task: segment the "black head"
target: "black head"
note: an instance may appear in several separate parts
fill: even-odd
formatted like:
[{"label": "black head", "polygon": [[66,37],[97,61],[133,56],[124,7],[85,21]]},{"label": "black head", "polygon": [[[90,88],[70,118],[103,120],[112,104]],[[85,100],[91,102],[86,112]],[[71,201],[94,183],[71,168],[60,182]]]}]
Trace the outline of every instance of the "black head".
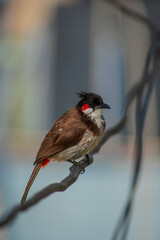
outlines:
[{"label": "black head", "polygon": [[78,102],[77,107],[83,112],[87,109],[91,108],[94,112],[97,109],[102,109],[107,108],[105,109],[110,109],[110,106],[109,105],[104,103],[103,100],[100,95],[93,93],[81,92],[76,94],[80,97],[81,100]]}]

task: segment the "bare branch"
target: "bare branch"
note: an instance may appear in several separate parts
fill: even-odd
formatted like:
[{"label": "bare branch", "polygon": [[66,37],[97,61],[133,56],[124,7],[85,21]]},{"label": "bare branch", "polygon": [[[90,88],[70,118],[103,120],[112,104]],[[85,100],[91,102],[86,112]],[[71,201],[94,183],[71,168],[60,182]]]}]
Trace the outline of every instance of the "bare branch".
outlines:
[{"label": "bare branch", "polygon": [[[126,124],[128,111],[131,104],[137,95],[142,93],[144,88],[148,83],[148,75],[144,75],[141,81],[140,81],[131,88],[127,95],[126,100],[126,105],[124,110],[124,114],[120,121],[114,126],[106,131],[102,140],[95,148],[91,153],[89,159],[82,159],[81,162],[83,163],[82,167],[80,166],[75,166],[73,165],[70,169],[70,174],[64,179],[60,182],[58,183],[54,183],[46,187],[42,190],[40,191],[28,200],[23,204],[21,205],[17,205],[14,207],[6,214],[0,220],[0,227],[4,226],[10,223],[14,220],[18,213],[24,211],[38,203],[41,200],[53,193],[60,191],[64,191],[75,182],[78,178],[82,170],[92,163],[93,159],[92,155],[98,152],[106,141],[112,136],[122,130]],[[104,0],[107,1],[122,11],[126,14],[135,18],[141,21],[149,26],[151,30],[152,30],[157,33],[159,33],[159,29],[151,22],[145,17],[139,14],[125,6],[121,3],[113,0]],[[150,62],[149,57],[149,53],[148,56],[148,62]],[[129,196],[132,197],[132,195]],[[147,60],[146,63],[147,65]]]},{"label": "bare branch", "polygon": [[84,168],[85,168],[93,162],[93,158],[90,154],[89,156],[89,159],[87,158],[88,159],[84,158],[79,162],[83,164],[80,166],[76,165],[72,165],[70,168],[70,174],[60,182],[58,183],[54,183],[49,185],[42,190],[40,191],[31,198],[21,205],[16,205],[16,206],[12,208],[10,212],[0,219],[0,227],[1,227],[11,222],[17,216],[19,212],[25,211],[30,207],[36,204],[41,200],[52,194],[56,192],[60,192],[64,191],[74,183],[78,178],[83,169]]},{"label": "bare branch", "polygon": [[159,33],[160,31],[160,29],[151,21],[145,16],[137,12],[132,9],[131,9],[122,3],[118,1],[112,0],[103,0],[109,3],[121,11],[128,16],[136,19],[140,21],[149,27],[151,31],[153,31]]},{"label": "bare branch", "polygon": [[[156,76],[160,66],[160,59],[158,55],[160,46],[159,45],[159,38],[154,38],[156,39],[152,39],[151,47],[150,48],[147,56],[143,74],[143,82],[148,84],[143,88],[143,90],[142,91],[137,93],[136,112],[135,111],[136,121],[136,131],[135,146],[135,150],[136,154],[134,159],[135,165],[132,182],[126,204],[118,222],[113,235],[112,240],[116,240],[118,239],[125,240],[127,235],[131,218],[133,201],[135,197],[136,187],[140,171],[142,159],[143,141],[143,131],[145,120],[146,115],[148,108],[150,99],[154,84],[156,80]],[[151,64],[151,60],[153,60],[153,64],[151,72],[149,74],[149,69]],[[147,88],[147,90],[145,93],[145,88]]]},{"label": "bare branch", "polygon": [[127,102],[125,109],[125,113],[121,120],[113,127],[109,129],[106,131],[102,140],[95,148],[91,153],[89,157],[89,162],[88,164],[88,159],[83,158],[80,162],[84,163],[83,164],[81,168],[81,166],[75,166],[73,165],[70,169],[70,174],[64,179],[59,183],[54,183],[46,187],[42,190],[40,191],[31,198],[21,205],[18,205],[12,208],[10,212],[0,219],[0,227],[1,227],[11,222],[18,214],[18,213],[26,210],[30,207],[36,204],[41,200],[53,193],[61,191],[64,191],[75,182],[78,178],[82,170],[92,163],[93,161],[92,155],[98,152],[105,142],[112,136],[117,133],[121,131],[125,125],[127,118],[127,113],[130,105],[134,99],[137,94],[138,93],[142,91],[146,83],[147,82],[142,80],[138,83],[131,89],[127,95],[126,103]]}]

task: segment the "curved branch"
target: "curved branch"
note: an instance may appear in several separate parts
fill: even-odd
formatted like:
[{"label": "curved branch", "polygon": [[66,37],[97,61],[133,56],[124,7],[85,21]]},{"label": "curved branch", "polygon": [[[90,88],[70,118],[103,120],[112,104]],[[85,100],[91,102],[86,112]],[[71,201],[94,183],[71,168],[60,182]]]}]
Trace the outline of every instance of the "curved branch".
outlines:
[{"label": "curved branch", "polygon": [[138,93],[142,91],[147,81],[147,77],[144,82],[144,79],[133,86],[128,93],[126,99],[126,104],[123,117],[120,120],[116,125],[107,130],[106,131],[102,139],[97,146],[93,149],[92,154],[95,154],[99,152],[103,144],[112,136],[116,134],[121,131],[124,127],[127,121],[127,118],[128,110],[134,99]]},{"label": "curved branch", "polygon": [[[143,90],[137,94],[137,98],[135,115],[136,125],[135,151],[135,156],[134,163],[135,163],[132,181],[127,200],[123,211],[120,217],[113,234],[112,240],[116,240],[118,239],[125,240],[128,232],[130,221],[131,221],[132,209],[133,202],[135,198],[136,188],[137,183],[140,172],[141,164],[142,160],[143,142],[143,130],[149,103],[153,89],[154,84],[156,80],[156,78],[157,72],[160,66],[160,61],[158,56],[159,48],[159,38],[157,39],[153,39],[147,56],[143,73],[143,81],[146,82],[147,80],[147,84]],[[152,65],[153,64],[151,72],[149,74],[149,69],[152,61]],[[146,92],[145,90],[146,87]]]},{"label": "curved branch", "polygon": [[[82,166],[75,166],[73,165],[70,169],[70,174],[64,179],[60,182],[58,183],[54,183],[46,187],[42,190],[40,191],[28,200],[23,204],[21,205],[17,205],[10,210],[12,211],[9,212],[0,219],[0,227],[4,226],[12,222],[18,214],[18,213],[26,210],[30,207],[33,206],[46,197],[55,192],[62,191],[64,191],[75,182],[78,178],[82,170],[92,163],[93,161],[92,155],[90,155],[89,159],[83,159],[79,162],[83,163]],[[128,93],[126,99],[126,104],[124,114],[120,121],[114,126],[106,131],[102,140],[94,149],[91,153],[92,154],[99,152],[99,151],[103,145],[110,137],[119,132],[123,129],[126,123],[128,110],[135,97],[140,93],[142,92],[148,80],[146,76],[142,79],[142,80],[132,87],[131,89]],[[106,0],[121,10],[125,13],[131,16],[140,20],[146,24],[153,30],[157,33],[159,32],[159,29],[145,17],[131,10],[122,4],[116,1],[112,0]]]},{"label": "curved branch", "polygon": [[97,146],[93,149],[92,154],[98,153],[100,150],[102,145],[112,136],[116,134],[121,131],[124,127],[126,123],[128,110],[133,101],[136,96],[142,92],[145,86],[148,82],[153,76],[153,72],[152,74],[149,74],[148,70],[154,53],[157,46],[158,40],[156,37],[155,39],[153,39],[148,51],[146,58],[143,75],[142,80],[137,83],[131,88],[127,94],[126,99],[126,104],[123,117],[120,120],[116,125],[106,131],[102,139]]},{"label": "curved branch", "polygon": [[151,21],[145,16],[137,12],[132,9],[131,9],[122,3],[118,1],[112,0],[103,0],[109,3],[130,17],[134,18],[140,21],[149,27],[150,29],[151,30],[158,33],[160,32],[160,29]]},{"label": "curved branch", "polygon": [[124,116],[122,118],[115,126],[111,128],[106,131],[102,140],[93,150],[89,156],[89,160],[85,158],[81,160],[82,166],[77,166],[73,165],[70,169],[70,174],[64,179],[60,182],[51,184],[40,191],[24,203],[24,204],[13,207],[10,212],[0,219],[0,227],[1,227],[10,223],[18,214],[20,212],[24,211],[38,203],[41,200],[45,198],[51,194],[60,191],[64,191],[75,182],[78,178],[83,169],[84,168],[85,168],[93,162],[93,158],[92,155],[98,152],[103,145],[110,137],[119,132],[122,130],[126,123],[128,110],[130,105],[133,101],[136,95],[143,90],[144,86],[147,82],[142,79],[143,80],[138,83],[128,92],[126,100],[126,104]]},{"label": "curved branch", "polygon": [[76,165],[72,165],[70,168],[70,174],[60,182],[58,183],[54,183],[49,185],[42,190],[37,193],[31,198],[21,205],[16,205],[16,206],[12,208],[10,212],[0,219],[0,227],[1,227],[12,222],[14,218],[18,215],[19,212],[25,211],[36,204],[41,200],[52,194],[52,193],[65,191],[65,190],[73,184],[78,178],[83,169],[85,168],[93,162],[93,158],[90,154],[89,157],[90,158],[85,158],[80,161],[81,165],[81,166]]}]

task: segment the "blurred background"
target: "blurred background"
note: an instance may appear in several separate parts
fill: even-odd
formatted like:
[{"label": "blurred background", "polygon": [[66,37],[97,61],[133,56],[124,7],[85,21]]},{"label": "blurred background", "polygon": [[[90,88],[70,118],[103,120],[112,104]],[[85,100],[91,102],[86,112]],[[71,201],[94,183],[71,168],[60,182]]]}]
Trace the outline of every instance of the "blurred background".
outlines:
[{"label": "blurred background", "polygon": [[[148,28],[142,23],[123,14],[109,3],[99,0],[0,0],[0,153],[0,214],[15,204],[19,203],[30,175],[33,169],[33,163],[40,144],[44,136],[59,116],[69,108],[74,107],[78,100],[76,93],[80,91],[93,91],[100,94],[106,102],[112,107],[111,111],[105,111],[104,115],[108,128],[116,124],[123,114],[126,93],[134,83],[141,78],[144,63],[151,37]],[[133,147],[135,130],[134,103],[129,112],[127,127],[120,134],[115,136],[102,148],[100,153],[94,157],[94,163],[79,177],[78,181],[65,192],[52,195],[24,213],[19,215],[11,226],[0,231],[0,240],[54,239],[59,240],[74,239],[78,240],[83,239],[102,240],[111,238],[113,231],[126,200],[131,181],[134,151]],[[145,126],[143,164],[140,177],[128,239],[133,240],[160,240],[160,235],[159,223],[160,219],[160,174],[159,151],[160,119],[159,96],[160,84],[157,85],[151,100]],[[30,191],[30,196],[50,183],[57,182],[64,178],[69,172],[70,163],[57,164],[50,163],[38,176]],[[155,24],[160,25],[160,5],[159,1],[123,0],[122,3],[153,20]]]}]

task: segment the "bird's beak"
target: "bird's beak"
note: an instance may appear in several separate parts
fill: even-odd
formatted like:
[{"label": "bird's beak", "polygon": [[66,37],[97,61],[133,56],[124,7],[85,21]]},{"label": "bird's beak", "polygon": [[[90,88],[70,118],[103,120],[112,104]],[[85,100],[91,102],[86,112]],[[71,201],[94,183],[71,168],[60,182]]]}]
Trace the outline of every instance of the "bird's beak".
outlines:
[{"label": "bird's beak", "polygon": [[107,109],[111,109],[111,107],[107,104],[103,103],[99,106],[98,107],[98,108]]}]

